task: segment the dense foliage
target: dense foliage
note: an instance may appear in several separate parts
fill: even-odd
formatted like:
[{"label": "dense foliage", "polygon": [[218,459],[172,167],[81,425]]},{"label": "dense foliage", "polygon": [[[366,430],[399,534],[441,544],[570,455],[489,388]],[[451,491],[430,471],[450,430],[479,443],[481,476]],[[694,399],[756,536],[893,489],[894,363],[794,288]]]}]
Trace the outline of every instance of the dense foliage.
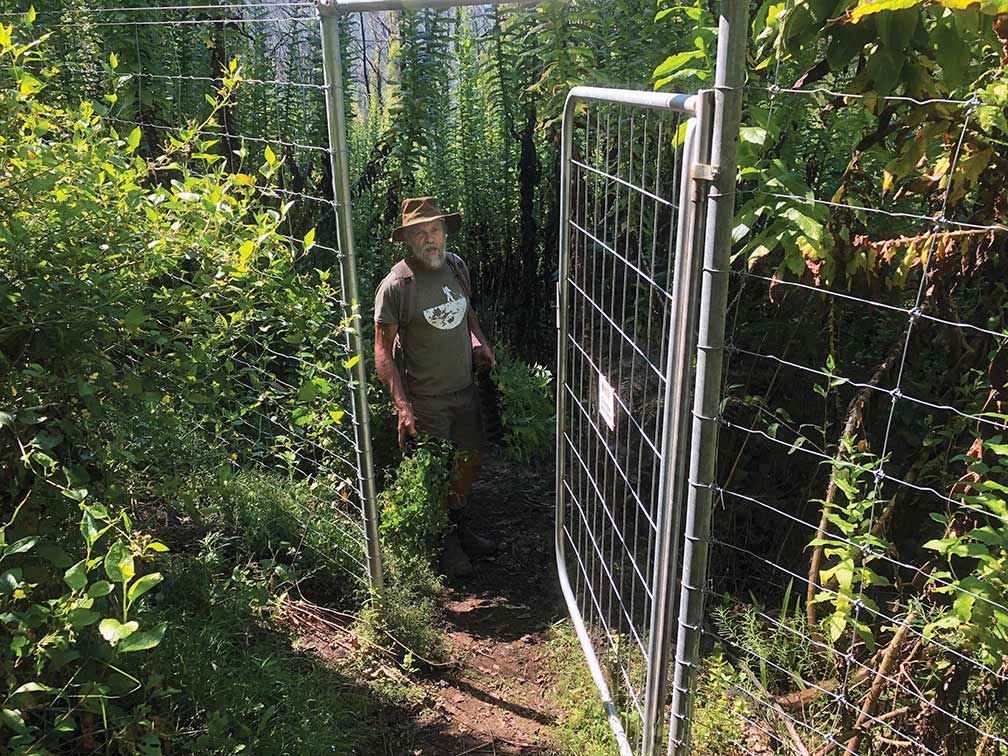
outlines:
[{"label": "dense foliage", "polygon": [[[163,579],[173,524],[242,534],[241,554],[255,559],[253,572],[280,584],[324,570],[339,577],[327,590],[346,596],[357,588],[361,544],[346,530],[342,502],[356,495],[333,450],[344,412],[330,382],[342,379],[331,361],[277,359],[303,342],[330,342],[342,315],[323,270],[307,288],[292,267],[292,246],[276,234],[287,208],[281,202],[263,203],[257,184],[269,185],[281,162],[268,148],[261,164],[236,163],[236,172],[225,172],[212,141],[198,136],[231,101],[242,74],[230,63],[205,120],[175,132],[156,156],[140,156],[141,129],[120,132],[105,119],[119,95],[65,104],[49,42],[26,26],[0,26],[0,189],[3,193],[0,245],[0,383],[6,400],[0,416],[0,478],[4,485],[2,574],[5,741],[13,751],[90,750],[103,741],[154,754],[169,731],[163,677],[176,669],[145,669],[144,654],[160,644],[172,617],[149,604]],[[264,464],[279,474],[272,496],[256,500],[249,481]],[[277,404],[293,415],[295,431],[263,421]],[[307,463],[316,482],[309,488],[294,489],[291,473]],[[305,511],[312,509],[320,527],[305,529]],[[105,70],[113,78],[118,62],[113,54]],[[314,548],[323,558],[301,556]]]},{"label": "dense foliage", "polygon": [[[716,525],[715,584],[726,596],[717,633],[738,657],[736,668],[760,664],[764,679],[744,686],[755,703],[771,696],[784,706],[771,728],[789,742],[817,748],[831,731],[853,751],[886,752],[911,734],[923,749],[949,754],[1000,747],[980,732],[1004,735],[1005,656],[1008,627],[1004,565],[1006,528],[1003,466],[1006,209],[1000,181],[1006,159],[1005,76],[1008,42],[1003,3],[806,1],[753,4],[740,155],[728,379],[718,481],[728,492]],[[680,89],[711,82],[713,22],[706,5],[669,6],[658,14],[679,27],[695,29],[694,44],[678,48],[654,71],[655,87]],[[806,595],[801,614],[778,611],[780,596],[799,589]],[[826,694],[841,679],[850,705],[836,706]],[[798,661],[800,639],[814,639],[813,664]],[[739,613],[732,598],[753,591],[754,607]],[[879,679],[864,673],[880,666],[900,672]],[[872,718],[878,712],[897,712],[881,723]]]},{"label": "dense foliage", "polygon": [[[341,297],[317,24],[250,7],[228,20],[212,7],[169,13],[94,12],[75,0],[53,0],[0,30],[0,509],[3,736],[9,749],[79,752],[115,742],[120,750],[156,753],[165,742],[190,752],[311,752],[304,723],[326,710],[327,748],[367,748],[366,704],[296,658],[262,626],[295,589],[339,603],[355,597],[364,575],[348,396],[347,305]],[[711,632],[719,641],[708,657],[695,734],[710,752],[736,752],[719,733],[745,737],[749,719],[793,742],[783,715],[820,733],[843,733],[851,751],[898,752],[872,711],[937,753],[995,753],[976,728],[1005,735],[1008,545],[1005,326],[1006,205],[1000,181],[1008,165],[1008,29],[1003,2],[768,0],[751,4],[735,237],[729,362],[717,482],[726,490],[716,517]],[[512,460],[547,459],[553,442],[549,374],[513,358],[545,363],[552,354],[558,212],[559,118],[568,87],[585,83],[690,91],[711,84],[716,35],[710,2],[551,0],[532,7],[407,12],[342,20],[354,208],[365,322],[375,284],[401,252],[387,241],[403,197],[430,192],[464,215],[461,233],[450,241],[473,270],[477,303],[491,337],[510,346],[499,367]],[[441,658],[435,617],[439,584],[424,559],[436,545],[445,466],[428,455],[405,462],[385,495],[384,537],[408,548],[390,558],[386,617],[374,606],[361,616],[361,635],[380,647],[389,628],[414,652]],[[387,402],[377,385],[369,386],[379,468],[399,464]],[[203,648],[237,670],[216,698],[201,688],[218,671]],[[315,708],[262,693],[269,682],[325,700]],[[884,661],[899,670],[898,686],[857,672]],[[842,684],[855,705],[839,707],[831,695]]]}]

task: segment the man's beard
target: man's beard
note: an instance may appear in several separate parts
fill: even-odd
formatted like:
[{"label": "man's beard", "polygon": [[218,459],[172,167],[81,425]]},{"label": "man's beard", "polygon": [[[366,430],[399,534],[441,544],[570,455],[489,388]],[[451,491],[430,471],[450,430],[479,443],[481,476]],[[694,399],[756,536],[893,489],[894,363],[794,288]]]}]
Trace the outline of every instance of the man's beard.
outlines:
[{"label": "man's beard", "polygon": [[420,261],[424,266],[431,270],[439,270],[444,264],[446,255],[446,251],[444,247],[428,246],[414,253],[414,257]]}]

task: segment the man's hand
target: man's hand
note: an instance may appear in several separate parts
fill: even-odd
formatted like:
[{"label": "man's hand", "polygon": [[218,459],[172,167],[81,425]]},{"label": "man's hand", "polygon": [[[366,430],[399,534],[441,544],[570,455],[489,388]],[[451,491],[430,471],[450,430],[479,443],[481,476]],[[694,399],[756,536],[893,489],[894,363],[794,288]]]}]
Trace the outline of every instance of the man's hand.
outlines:
[{"label": "man's hand", "polygon": [[475,364],[479,367],[490,369],[496,367],[496,359],[493,351],[490,346],[484,343],[473,348],[473,356]]},{"label": "man's hand", "polygon": [[415,437],[417,433],[414,414],[411,405],[407,404],[403,404],[398,407],[398,437],[399,445],[401,449],[405,448],[406,440],[410,437]]}]

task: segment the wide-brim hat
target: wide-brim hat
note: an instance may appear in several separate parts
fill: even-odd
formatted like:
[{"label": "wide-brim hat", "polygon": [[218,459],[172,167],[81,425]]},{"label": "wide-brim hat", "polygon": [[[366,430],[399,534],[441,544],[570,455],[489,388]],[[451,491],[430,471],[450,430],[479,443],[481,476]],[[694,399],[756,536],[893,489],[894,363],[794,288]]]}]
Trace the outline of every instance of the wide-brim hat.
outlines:
[{"label": "wide-brim hat", "polygon": [[428,196],[404,199],[402,206],[402,224],[393,231],[390,238],[391,242],[401,242],[405,241],[404,231],[411,226],[425,223],[434,220],[443,219],[449,232],[457,231],[461,222],[461,217],[459,213],[446,213],[442,212],[435,197]]}]

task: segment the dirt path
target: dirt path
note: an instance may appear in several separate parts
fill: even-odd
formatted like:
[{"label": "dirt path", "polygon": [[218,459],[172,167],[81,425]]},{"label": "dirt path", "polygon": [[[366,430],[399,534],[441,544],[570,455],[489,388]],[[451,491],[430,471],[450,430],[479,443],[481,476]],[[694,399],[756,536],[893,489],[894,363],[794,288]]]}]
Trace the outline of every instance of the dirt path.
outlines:
[{"label": "dirt path", "polygon": [[[485,754],[539,756],[558,753],[551,745],[551,730],[559,713],[551,698],[555,678],[549,644],[551,626],[566,615],[555,572],[553,537],[554,482],[551,470],[495,462],[487,463],[473,494],[478,529],[501,544],[498,553],[476,562],[473,576],[449,584],[444,606],[450,650],[450,663],[409,681],[392,665],[384,664],[376,675],[422,690],[422,701],[407,708],[394,708],[378,715],[385,756],[480,756]],[[338,669],[361,653],[360,639],[348,629],[353,616],[305,602],[290,601],[283,618],[296,637],[297,646]],[[348,667],[348,684],[356,684]]]},{"label": "dirt path", "polygon": [[550,625],[565,615],[556,580],[553,551],[553,480],[551,471],[494,462],[487,465],[472,495],[482,530],[502,543],[499,553],[476,563],[476,574],[452,586],[445,606],[453,660],[459,664],[459,672],[425,684],[433,706],[420,723],[417,754],[448,754],[452,756],[488,754],[553,754],[549,733],[558,713],[550,698],[551,679],[548,639]]}]

